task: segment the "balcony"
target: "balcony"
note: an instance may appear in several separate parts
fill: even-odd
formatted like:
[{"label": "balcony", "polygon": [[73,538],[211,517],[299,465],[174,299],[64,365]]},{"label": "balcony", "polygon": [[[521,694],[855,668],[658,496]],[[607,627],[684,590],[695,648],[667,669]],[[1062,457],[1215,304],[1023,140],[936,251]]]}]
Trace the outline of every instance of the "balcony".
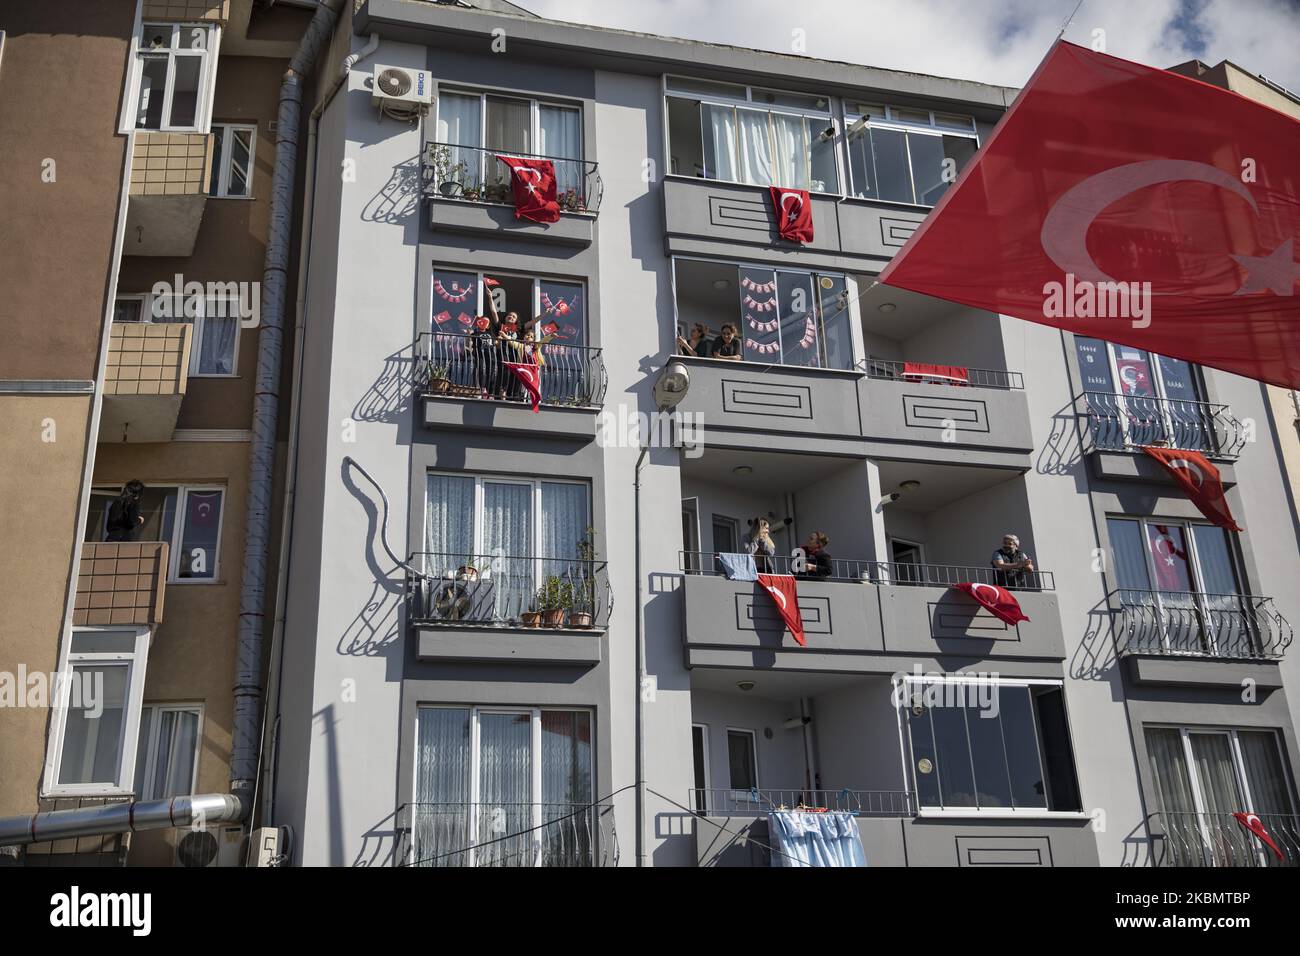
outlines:
[{"label": "balcony", "polygon": [[213,143],[211,135],[199,133],[171,133],[142,131],[136,133],[131,169],[124,255],[185,257],[192,256],[206,203],[211,175]]},{"label": "balcony", "polygon": [[427,867],[586,867],[618,865],[620,855],[612,803],[581,804],[567,803],[421,803],[406,804],[400,815],[410,843],[409,865]]},{"label": "balcony", "polygon": [[[547,434],[590,441],[596,437],[597,413],[603,402],[608,380],[601,349],[570,345],[544,344],[540,369],[541,412],[536,415],[520,383],[503,363],[503,354],[495,348],[477,348],[472,336],[458,333],[425,332],[417,342],[414,386],[422,401],[424,426],[431,428],[505,432],[530,435]],[[502,391],[509,399],[495,398]]]},{"label": "balcony", "polygon": [[187,386],[190,363],[192,326],[185,324],[114,323],[110,330],[101,416],[98,437],[100,442],[164,442],[172,439]]},{"label": "balcony", "polygon": [[1225,485],[1235,481],[1231,464],[1237,460],[1246,441],[1245,425],[1233,416],[1227,405],[1088,391],[1081,396],[1079,406],[1085,425],[1085,449],[1092,453],[1093,467],[1098,477],[1168,481],[1158,464],[1140,451],[1143,445],[1202,452],[1206,457],[1218,462]]},{"label": "balcony", "polygon": [[164,542],[90,542],[83,544],[73,614],[73,626],[101,626],[122,625],[153,626],[162,622],[169,553],[169,545]]},{"label": "balcony", "polygon": [[[798,602],[808,644],[802,648],[794,642],[766,592],[758,584],[725,579],[716,553],[682,552],[686,667],[719,667],[868,674],[893,671],[897,654],[951,655],[974,658],[1065,658],[1064,637],[1051,572],[1035,572],[1014,595],[1030,621],[1008,626],[951,585],[963,582],[997,584],[997,573],[991,568],[831,559],[832,575],[818,578],[797,577]],[[791,558],[770,559],[773,573],[792,573]]]},{"label": "balcony", "polygon": [[1153,816],[1161,831],[1154,834],[1157,841],[1155,849],[1157,865],[1171,867],[1300,867],[1300,815],[1258,813],[1261,823],[1282,855],[1281,859],[1258,838],[1244,827],[1232,814],[1188,811],[1160,811]]},{"label": "balcony", "polygon": [[590,246],[604,188],[596,162],[517,152],[508,153],[519,158],[550,160],[555,167],[561,219],[547,225],[515,217],[510,175],[495,156],[505,151],[430,141],[422,154],[423,193],[430,201],[430,223],[434,230],[481,236],[500,233],[579,246]]},{"label": "balcony", "polygon": [[613,600],[605,562],[524,556],[436,553],[414,553],[407,562],[420,573],[408,573],[406,587],[407,616],[416,636],[417,656],[426,661],[470,663],[513,663],[591,667],[601,662],[601,642]]}]

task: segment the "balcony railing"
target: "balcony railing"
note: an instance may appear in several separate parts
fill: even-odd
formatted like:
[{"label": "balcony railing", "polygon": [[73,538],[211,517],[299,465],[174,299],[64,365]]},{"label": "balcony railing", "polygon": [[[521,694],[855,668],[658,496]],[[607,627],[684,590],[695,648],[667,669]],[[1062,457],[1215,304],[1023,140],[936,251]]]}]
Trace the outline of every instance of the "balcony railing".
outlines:
[{"label": "balcony railing", "polygon": [[1282,657],[1293,638],[1293,628],[1276,609],[1272,598],[1248,595],[1120,589],[1115,592],[1118,606],[1118,645],[1121,653],[1167,656],[1195,656],[1230,659],[1276,659]]},{"label": "balcony railing", "polygon": [[848,812],[864,817],[910,817],[916,814],[913,794],[909,791],[893,791],[766,789],[757,788],[745,790],[711,788],[691,790],[691,807],[695,813],[703,815],[732,816],[760,815],[774,810],[806,808]]},{"label": "balcony railing", "polygon": [[[816,574],[796,556],[755,557],[759,571],[776,574],[792,574],[801,579],[841,582],[917,586],[946,587],[960,583],[982,583],[1002,586],[1014,590],[1054,591],[1054,577],[1051,571],[1003,572],[990,567],[960,566],[829,558],[830,574]],[[725,572],[717,552],[683,551],[679,553],[679,569],[688,574],[721,575]]]},{"label": "balcony railing", "polygon": [[1197,451],[1223,459],[1235,460],[1246,442],[1245,425],[1231,414],[1228,406],[1195,401],[1177,400],[1088,391],[1082,397],[1092,449],[1107,451],[1134,451],[1145,445]]},{"label": "balcony railing", "polygon": [[407,601],[412,623],[484,627],[503,626],[588,628],[605,626],[613,602],[606,562],[530,556],[423,552],[413,554],[407,562],[424,574],[407,574]]},{"label": "balcony railing", "polygon": [[410,865],[432,867],[582,867],[618,865],[619,853],[612,803],[452,803],[418,802],[405,807],[411,842]]},{"label": "balcony railing", "polygon": [[1267,845],[1247,829],[1229,812],[1219,813],[1184,811],[1159,811],[1156,815],[1163,830],[1163,850],[1157,857],[1158,865],[1176,867],[1300,867],[1300,815],[1258,813],[1260,822],[1283,856],[1280,861]]},{"label": "balcony railing", "polygon": [[597,215],[603,193],[603,185],[596,162],[537,154],[436,142],[429,142],[422,157],[425,194],[431,197],[481,203],[513,205],[510,170],[497,159],[498,155],[551,161],[555,171],[558,203],[563,213]]},{"label": "balcony railing", "polygon": [[[461,333],[432,332],[421,335],[416,349],[415,386],[425,395],[471,399],[494,399],[500,396],[522,402],[529,400],[520,382],[504,362],[531,362],[522,351],[502,342],[481,345],[474,336]],[[545,405],[580,407],[600,407],[608,382],[601,349],[553,343],[541,344],[541,363],[539,367],[541,403]]]},{"label": "balcony railing", "polygon": [[[948,384],[960,387],[968,386],[972,387],[1023,390],[1023,377],[1021,373],[1006,370],[971,368],[964,369],[967,376],[966,381],[938,381],[937,384]],[[922,382],[936,382],[922,374],[907,372],[904,361],[869,358],[858,363],[858,368],[864,372],[868,378],[899,381]]]}]

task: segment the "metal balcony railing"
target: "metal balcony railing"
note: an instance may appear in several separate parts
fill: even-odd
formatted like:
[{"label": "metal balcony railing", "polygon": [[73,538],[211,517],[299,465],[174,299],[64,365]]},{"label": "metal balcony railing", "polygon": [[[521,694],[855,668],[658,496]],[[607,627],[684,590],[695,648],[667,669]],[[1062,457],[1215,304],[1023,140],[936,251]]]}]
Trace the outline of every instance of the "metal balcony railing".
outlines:
[{"label": "metal balcony railing", "polygon": [[612,803],[608,803],[416,802],[403,808],[411,843],[410,865],[430,867],[575,867],[612,866],[618,864],[619,852]]},{"label": "metal balcony railing", "polygon": [[[995,369],[967,368],[967,381],[946,383],[961,387],[972,387],[1021,390],[1024,386],[1022,373]],[[873,358],[869,358],[857,363],[857,367],[864,372],[868,378],[899,381],[921,381],[925,377],[910,375],[905,371],[905,362]]]},{"label": "metal balcony railing", "polygon": [[551,161],[555,171],[558,203],[562,213],[597,215],[603,193],[603,186],[597,163],[578,159],[430,141],[422,155],[423,176],[425,193],[431,197],[482,203],[513,204],[510,170],[497,159],[498,155]]},{"label": "metal balcony railing", "polygon": [[1266,844],[1242,825],[1230,812],[1158,811],[1155,815],[1163,831],[1157,851],[1157,865],[1172,867],[1300,867],[1300,815],[1258,813],[1261,824],[1284,857],[1280,860]]},{"label": "metal balcony railing", "polygon": [[[533,556],[420,552],[412,554],[407,563],[425,573],[407,575],[407,607],[412,623],[481,626],[603,627],[607,623],[613,600],[605,562]],[[542,620],[532,620],[533,614],[543,615]]]},{"label": "metal balcony railing", "polygon": [[[523,351],[525,345],[502,342],[480,343],[476,336],[460,333],[431,332],[422,334],[416,345],[415,386],[422,394],[457,398],[478,399],[504,398],[524,402],[529,399],[517,377],[503,362],[531,364],[533,359]],[[551,342],[540,346],[541,362],[539,369],[541,404],[556,406],[600,407],[608,382],[601,349]]]},{"label": "metal balcony railing", "polygon": [[[842,582],[916,586],[946,587],[960,583],[981,583],[999,585],[1013,590],[1054,591],[1054,574],[1046,571],[1020,572],[1003,572],[990,567],[958,566],[901,562],[879,562],[855,559],[829,558],[831,574],[816,574],[798,556],[755,557],[759,572],[779,574],[792,574],[802,579]],[[724,571],[717,552],[683,551],[679,553],[679,569],[687,574],[708,575],[722,575]]]},{"label": "metal balcony railing", "polygon": [[913,794],[909,791],[813,790],[753,788],[746,790],[710,788],[690,791],[690,804],[694,812],[701,815],[732,816],[760,815],[773,810],[806,808],[850,812],[857,816],[876,817],[910,817],[916,814]]},{"label": "metal balcony railing", "polygon": [[1091,449],[1107,451],[1134,451],[1145,445],[1201,452],[1214,457],[1230,460],[1238,458],[1246,439],[1244,424],[1232,415],[1228,406],[1195,401],[1165,399],[1100,392],[1088,391],[1083,393],[1083,410],[1087,418]]},{"label": "metal balcony railing", "polygon": [[1117,632],[1120,653],[1168,656],[1195,656],[1230,659],[1276,659],[1282,657],[1293,638],[1293,628],[1276,609],[1272,598],[1235,594],[1118,589],[1115,593],[1118,617]]}]

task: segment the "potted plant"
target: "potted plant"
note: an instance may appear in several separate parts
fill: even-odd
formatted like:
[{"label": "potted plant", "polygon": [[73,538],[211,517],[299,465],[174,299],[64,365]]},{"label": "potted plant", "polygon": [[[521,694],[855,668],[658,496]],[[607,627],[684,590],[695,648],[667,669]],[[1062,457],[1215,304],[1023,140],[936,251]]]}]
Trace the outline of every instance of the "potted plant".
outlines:
[{"label": "potted plant", "polygon": [[461,181],[467,169],[467,164],[463,161],[453,163],[451,146],[439,145],[432,148],[431,157],[437,189],[443,197],[454,198],[462,194],[463,188]]},{"label": "potted plant", "polygon": [[595,529],[589,526],[577,544],[580,566],[578,572],[578,580],[571,585],[573,598],[567,620],[568,626],[574,628],[590,628],[593,623],[595,599],[594,563],[595,553]]},{"label": "potted plant", "polygon": [[541,612],[543,627],[556,628],[563,626],[566,610],[573,606],[573,585],[555,574],[547,577],[537,594],[537,605]]},{"label": "potted plant", "polygon": [[427,391],[432,394],[445,395],[449,390],[451,383],[447,376],[447,367],[443,365],[434,365],[429,368],[426,384]]},{"label": "potted plant", "polygon": [[533,610],[521,612],[521,626],[528,628],[535,628],[540,627],[543,615],[541,611]]}]

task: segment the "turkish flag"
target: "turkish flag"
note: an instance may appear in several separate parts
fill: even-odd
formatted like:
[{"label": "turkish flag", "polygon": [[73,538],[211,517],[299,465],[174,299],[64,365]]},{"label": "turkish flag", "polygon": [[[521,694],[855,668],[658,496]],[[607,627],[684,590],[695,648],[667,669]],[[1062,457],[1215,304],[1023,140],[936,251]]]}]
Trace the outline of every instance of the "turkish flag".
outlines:
[{"label": "turkish flag", "polygon": [[759,573],[756,578],[759,584],[770,596],[784,622],[799,645],[806,646],[806,642],[799,608],[795,578],[791,575],[784,575]]},{"label": "turkish flag", "polygon": [[1271,848],[1279,862],[1285,862],[1285,857],[1263,825],[1258,815],[1239,812],[1233,812],[1232,816],[1247,830]]},{"label": "turkish flag", "polygon": [[1300,123],[1278,111],[1217,87],[1058,41],[981,149],[878,279],[889,285],[1199,363],[1291,388],[1300,387],[1300,299],[1296,295],[1295,239],[1300,233],[1300,176],[1294,175],[1300,148]]},{"label": "turkish flag", "polygon": [[793,189],[771,186],[770,191],[778,232],[781,238],[802,244],[811,243],[814,237],[811,200],[808,190]]},{"label": "turkish flag", "polygon": [[516,219],[524,218],[541,223],[554,223],[560,219],[560,211],[557,199],[557,188],[554,167],[551,161],[498,155],[495,157],[511,170],[511,179]]},{"label": "turkish flag", "polygon": [[1188,557],[1185,546],[1179,546],[1184,534],[1180,526],[1154,525],[1155,536],[1149,536],[1149,543],[1155,575],[1155,582],[1158,590],[1169,592],[1186,591],[1190,589],[1190,582],[1187,571],[1188,565]]},{"label": "turkish flag", "polygon": [[969,381],[968,369],[964,367],[912,362],[904,362],[902,377],[907,380],[916,381],[930,380],[935,383],[944,384],[967,385]]},{"label": "turkish flag", "polygon": [[1024,615],[1015,597],[1006,589],[996,585],[981,583],[958,583],[951,586],[967,594],[996,617],[1013,627],[1020,621],[1027,622],[1031,619]]},{"label": "turkish flag", "polygon": [[1233,518],[1224,495],[1224,490],[1218,469],[1206,459],[1202,453],[1193,451],[1141,446],[1143,451],[1155,459],[1185,492],[1189,498],[1207,519],[1219,527],[1238,532],[1242,531]]},{"label": "turkish flag", "polygon": [[539,412],[540,398],[540,376],[538,366],[532,364],[504,362],[503,364],[518,378],[531,400],[534,413]]}]

